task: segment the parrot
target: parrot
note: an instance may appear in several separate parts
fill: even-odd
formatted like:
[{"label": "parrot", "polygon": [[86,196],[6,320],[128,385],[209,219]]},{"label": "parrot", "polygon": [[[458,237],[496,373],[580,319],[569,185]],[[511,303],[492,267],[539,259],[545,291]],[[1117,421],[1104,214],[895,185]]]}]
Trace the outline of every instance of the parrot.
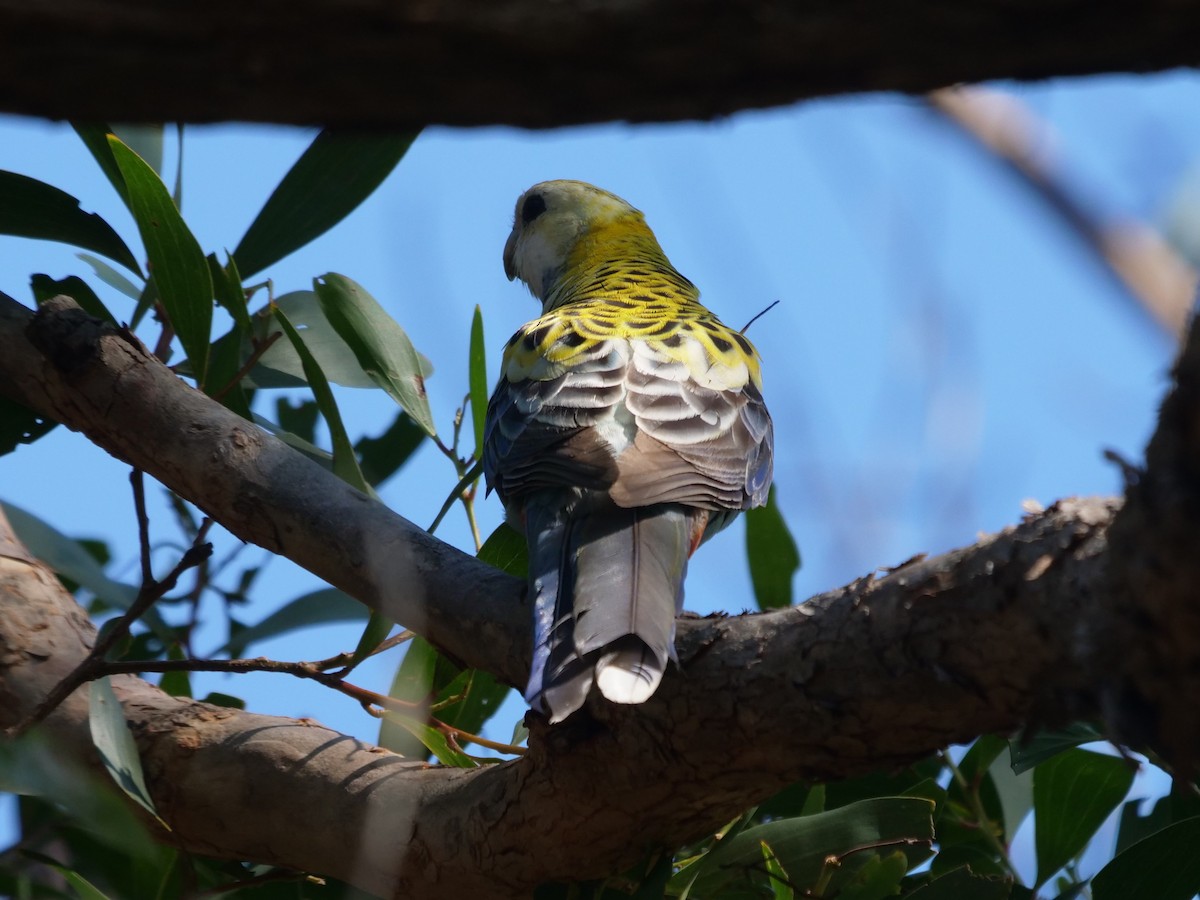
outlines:
[{"label": "parrot", "polygon": [[676,661],[675,622],[682,610],[684,578],[691,553],[743,510],[766,504],[773,475],[773,423],[763,400],[759,353],[743,333],[729,328],[700,303],[698,288],[672,266],[641,212],[620,197],[582,181],[554,180],[536,184],[520,195],[502,257],[508,280],[520,279],[542,305],[542,315],[519,328],[505,346],[499,379],[486,411],[482,457],[487,486],[503,502],[508,522],[525,535],[529,553],[528,593],[533,611],[533,658],[524,699],[554,724],[583,707],[593,687],[614,704],[640,704],[655,694],[670,660]]}]

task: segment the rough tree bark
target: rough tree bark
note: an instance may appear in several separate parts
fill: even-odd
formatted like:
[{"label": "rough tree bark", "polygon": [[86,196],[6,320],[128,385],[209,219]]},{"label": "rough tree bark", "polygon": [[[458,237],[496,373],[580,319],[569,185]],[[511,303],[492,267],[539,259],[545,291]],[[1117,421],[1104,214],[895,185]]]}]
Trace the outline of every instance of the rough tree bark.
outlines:
[{"label": "rough tree bark", "polygon": [[[483,770],[431,769],[307,722],[236,712],[169,697],[134,677],[117,683],[159,809],[184,846],[204,854],[271,862],[336,876],[381,895],[412,897],[525,895],[541,881],[598,877],[633,863],[652,847],[674,846],[710,831],[744,808],[796,779],[832,779],[905,763],[957,740],[1103,710],[1119,737],[1161,749],[1174,764],[1190,768],[1200,751],[1193,713],[1200,696],[1200,620],[1192,611],[1200,559],[1199,332],[1192,331],[1143,471],[1122,505],[1116,500],[1069,500],[965,549],[864,578],[794,608],[756,615],[680,620],[680,665],[649,703],[631,710],[593,701],[586,715],[551,729],[533,718],[527,757]],[[0,392],[85,433],[97,445],[156,476],[242,537],[281,553],[427,636],[463,662],[520,684],[528,663],[527,615],[519,583],[440,543],[184,384],[129,335],[99,324],[62,297],[35,314],[4,297],[0,301]],[[0,727],[11,726],[82,658],[93,635],[85,618],[40,565],[0,542]],[[87,757],[86,717],[78,693],[46,723],[74,756]],[[320,836],[292,826],[322,809]]]},{"label": "rough tree bark", "polygon": [[1025,79],[1113,71],[1145,71],[1195,64],[1200,5],[1176,0],[1055,0],[1041,3],[947,2],[943,0],[866,0],[837,4],[752,0],[659,0],[545,3],[534,0],[391,0],[260,2],[178,0],[166,6],[151,0],[93,0],[89,2],[0,0],[0,110],[85,121],[190,121],[241,120],[396,128],[430,124],[551,126],[618,119],[660,121],[709,117],[826,94],[881,90],[921,92],[956,83],[1001,78]]}]

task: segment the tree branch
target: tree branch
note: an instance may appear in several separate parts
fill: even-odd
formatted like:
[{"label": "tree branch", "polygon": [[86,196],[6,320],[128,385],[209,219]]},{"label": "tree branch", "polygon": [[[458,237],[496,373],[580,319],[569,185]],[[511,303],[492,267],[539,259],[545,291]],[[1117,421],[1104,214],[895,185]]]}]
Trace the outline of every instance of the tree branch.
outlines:
[{"label": "tree branch", "polygon": [[[1126,736],[1168,749],[1172,762],[1186,766],[1198,755],[1195,728],[1157,714],[1197,708],[1200,635],[1191,628],[1200,515],[1196,412],[1200,407],[1200,337],[1193,333],[1177,368],[1178,387],[1165,405],[1146,473],[1121,512],[1112,500],[1067,500],[971,547],[867,577],[793,608],[752,615],[680,620],[679,664],[650,701],[638,707],[613,706],[594,698],[585,714],[553,728],[533,716],[527,756],[482,770],[449,770],[416,765],[309,723],[263,717],[166,697],[135,678],[117,683],[159,808],[186,847],[211,855],[262,860],[333,875],[380,894],[409,897],[522,895],[546,880],[591,878],[622,870],[649,849],[680,846],[797,779],[834,779],[902,765],[952,742],[1107,710]],[[476,665],[518,684],[528,664],[528,626],[519,586],[388,512],[177,379],[129,336],[100,325],[60,299],[33,314],[12,301],[0,302],[0,391],[83,431],[97,444],[151,472],[241,535],[283,553]],[[49,576],[17,554],[26,577],[0,578],[16,599],[0,601],[0,640],[0,694],[18,700],[0,711],[0,723],[39,701],[57,680],[44,674],[86,656],[87,626],[61,595],[43,610],[35,599]],[[47,723],[70,735],[63,744],[86,753],[86,711],[67,703]],[[323,810],[317,835],[292,827]],[[1109,532],[1122,535],[1120,552],[1109,552]],[[231,803],[212,804],[214,790]]]},{"label": "tree branch", "polygon": [[1200,10],[1171,0],[1057,0],[1052,4],[952,4],[930,0],[868,0],[831,6],[766,0],[659,0],[543,3],[532,0],[456,0],[434,2],[303,0],[289,4],[178,0],[168,10],[140,0],[95,0],[87,4],[42,0],[38,3],[0,2],[0,104],[6,111],[86,121],[190,121],[241,120],[396,128],[427,124],[551,126],[622,119],[637,121],[706,118],[835,93],[886,90],[918,93],[958,82],[1160,69],[1193,65]]}]

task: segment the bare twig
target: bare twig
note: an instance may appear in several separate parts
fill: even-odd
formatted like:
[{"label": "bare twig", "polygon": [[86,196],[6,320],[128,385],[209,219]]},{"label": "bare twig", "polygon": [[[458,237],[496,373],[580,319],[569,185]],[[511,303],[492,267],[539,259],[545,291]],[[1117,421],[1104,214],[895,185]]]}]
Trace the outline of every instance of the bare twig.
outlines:
[{"label": "bare twig", "polygon": [[[184,572],[200,564],[212,554],[212,545],[205,540],[213,520],[205,518],[195,541],[168,575],[160,581],[145,579],[137,596],[125,614],[115,620],[97,636],[96,642],[89,654],[72,672],[60,681],[30,715],[6,732],[10,738],[19,736],[46,717],[80,686],[114,671],[104,657],[113,646],[128,633],[132,625],[158,600],[175,587]],[[143,572],[148,571],[148,539],[144,532],[141,537],[143,548]],[[133,480],[136,498],[142,474],[136,470]],[[144,507],[139,505],[139,531],[142,531],[142,521],[145,517]]]},{"label": "bare twig", "polygon": [[228,382],[217,391],[210,396],[219,401],[243,379],[244,379],[265,353],[282,335],[282,331],[276,331],[268,335],[264,340],[256,342],[252,352],[238,371]]}]

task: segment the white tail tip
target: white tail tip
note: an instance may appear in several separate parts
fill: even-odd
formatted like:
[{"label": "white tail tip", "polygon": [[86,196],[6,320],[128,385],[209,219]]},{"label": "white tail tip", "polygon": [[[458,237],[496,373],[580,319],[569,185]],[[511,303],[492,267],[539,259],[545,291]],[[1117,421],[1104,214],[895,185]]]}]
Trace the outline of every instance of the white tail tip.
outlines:
[{"label": "white tail tip", "polygon": [[654,657],[642,648],[618,651],[597,664],[596,683],[603,695],[611,702],[627,704],[642,704],[651,697],[660,683],[663,671],[654,665]]}]

